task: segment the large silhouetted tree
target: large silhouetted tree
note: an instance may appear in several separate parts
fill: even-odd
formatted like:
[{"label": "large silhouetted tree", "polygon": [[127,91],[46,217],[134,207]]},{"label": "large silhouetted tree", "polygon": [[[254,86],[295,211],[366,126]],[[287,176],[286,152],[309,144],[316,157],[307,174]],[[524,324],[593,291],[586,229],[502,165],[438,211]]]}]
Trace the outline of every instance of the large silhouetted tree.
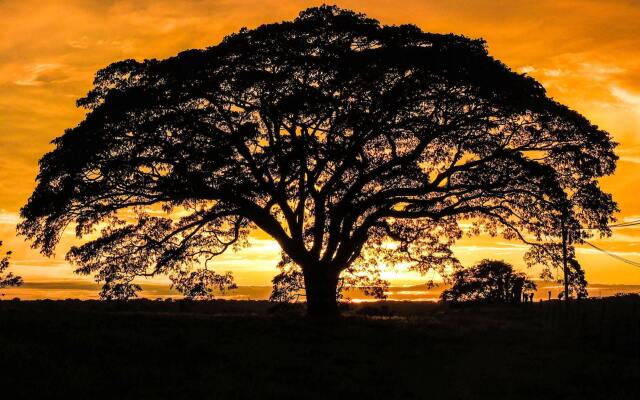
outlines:
[{"label": "large silhouetted tree", "polygon": [[[183,276],[226,250],[245,246],[249,232],[258,227],[278,242],[287,258],[301,269],[310,314],[336,313],[336,290],[341,272],[352,267],[403,263],[420,272],[448,270],[458,265],[450,246],[464,233],[458,223],[464,219],[473,224],[470,233],[486,232],[523,240],[535,246],[559,240],[561,215],[578,244],[585,225],[606,234],[615,204],[598,186],[597,179],[614,171],[616,158],[611,137],[577,113],[547,97],[544,88],[532,78],[514,72],[488,55],[484,42],[460,36],[427,33],[412,25],[384,26],[364,15],[325,5],[303,11],[295,20],[242,30],[209,49],[187,51],[165,60],[119,61],[98,72],[92,90],[77,103],[90,111],[83,121],[54,141],[55,149],[41,159],[37,187],[22,213],[21,231],[45,254],[52,254],[63,231],[71,225],[79,237],[101,229],[99,237],[71,250],[67,255],[81,273],[94,274],[108,285],[129,285],[134,277],[163,274]],[[571,195],[571,209],[558,210]]]}]

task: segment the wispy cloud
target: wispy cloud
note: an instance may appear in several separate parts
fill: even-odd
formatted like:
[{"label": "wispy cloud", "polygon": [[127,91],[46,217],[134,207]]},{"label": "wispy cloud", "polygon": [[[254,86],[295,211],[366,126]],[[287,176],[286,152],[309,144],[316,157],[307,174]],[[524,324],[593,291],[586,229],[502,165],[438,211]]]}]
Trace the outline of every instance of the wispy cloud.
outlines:
[{"label": "wispy cloud", "polygon": [[15,213],[6,212],[5,210],[0,210],[0,225],[15,225],[17,224],[19,220],[19,216]]},{"label": "wispy cloud", "polygon": [[528,74],[536,71],[536,68],[532,66],[528,65],[519,68],[519,72]]},{"label": "wispy cloud", "polygon": [[563,71],[559,69],[544,69],[543,72],[544,75],[548,77],[552,77],[556,78],[561,76],[563,73]]},{"label": "wispy cloud", "polygon": [[65,65],[54,63],[41,63],[29,66],[28,66],[23,77],[14,81],[16,85],[25,86],[39,86],[51,83],[60,82],[65,80],[67,76],[63,69]]},{"label": "wispy cloud", "polygon": [[624,103],[632,107],[635,107],[638,112],[640,112],[640,94],[632,92],[626,89],[616,86],[611,86],[611,93],[618,99]]}]

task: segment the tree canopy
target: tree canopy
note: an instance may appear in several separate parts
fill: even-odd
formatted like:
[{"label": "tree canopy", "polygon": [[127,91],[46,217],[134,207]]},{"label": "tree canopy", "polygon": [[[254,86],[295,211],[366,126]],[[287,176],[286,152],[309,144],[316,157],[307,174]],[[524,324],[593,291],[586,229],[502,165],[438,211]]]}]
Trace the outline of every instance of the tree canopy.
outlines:
[{"label": "tree canopy", "polygon": [[52,255],[63,231],[72,225],[79,238],[97,232],[98,237],[71,249],[67,256],[81,274],[95,274],[108,293],[128,296],[135,292],[134,277],[166,274],[179,283],[195,269],[207,269],[206,275],[192,275],[220,282],[224,275],[211,271],[210,261],[227,250],[246,247],[251,230],[260,228],[280,244],[286,263],[293,263],[303,276],[310,312],[333,312],[339,278],[343,270],[402,264],[420,272],[436,271],[444,273],[459,265],[450,247],[464,233],[460,221],[471,224],[467,234],[487,233],[532,244],[531,262],[552,256],[563,226],[577,244],[592,230],[606,235],[616,204],[599,186],[598,178],[614,172],[616,157],[611,136],[574,111],[548,97],[543,87],[531,77],[516,73],[488,54],[485,42],[451,34],[426,33],[414,25],[386,26],[364,15],[335,7],[323,6],[302,11],[297,19],[238,31],[208,49],[186,51],[165,60],[127,60],[114,63],[96,73],[93,89],[77,103],[89,111],[84,120],[53,141],[56,148],[41,159],[36,188],[21,213],[20,232],[45,254]]},{"label": "tree canopy", "polygon": [[536,288],[535,283],[527,278],[526,274],[514,271],[513,266],[503,261],[484,259],[472,268],[464,269],[454,272],[452,279],[452,286],[442,292],[441,299],[446,302],[457,302],[480,301],[498,303],[521,303],[523,295],[528,295],[534,292]]}]

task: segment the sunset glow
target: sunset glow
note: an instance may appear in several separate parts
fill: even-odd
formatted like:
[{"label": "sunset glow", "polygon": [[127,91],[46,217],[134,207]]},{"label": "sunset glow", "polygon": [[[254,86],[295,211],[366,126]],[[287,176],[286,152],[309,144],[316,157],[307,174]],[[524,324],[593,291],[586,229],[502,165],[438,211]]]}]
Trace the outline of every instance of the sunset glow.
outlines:
[{"label": "sunset glow", "polygon": [[[53,259],[43,257],[14,233],[19,211],[33,190],[40,157],[52,148],[50,141],[83,119],[84,110],[75,107],[75,101],[89,90],[96,71],[112,62],[124,59],[166,58],[186,49],[207,47],[239,29],[294,18],[300,10],[319,3],[308,1],[164,1],[68,1],[64,3],[25,0],[21,2],[0,1],[0,238],[4,243],[3,249],[12,249],[12,270],[24,277],[25,287],[4,290],[7,297],[38,298],[97,298],[97,287],[91,277],[77,276],[64,258],[65,251],[76,240],[71,232],[66,233]],[[610,133],[618,144],[618,172],[602,181],[605,191],[612,193],[621,211],[617,216],[620,222],[640,219],[637,174],[640,162],[640,4],[635,1],[589,1],[545,0],[533,2],[475,1],[339,1],[339,6],[363,12],[385,24],[413,23],[426,31],[461,34],[486,40],[490,54],[516,71],[530,75],[543,84],[550,96],[576,110]],[[215,263],[216,271],[233,271],[239,286],[267,286],[275,273],[280,251],[279,246],[264,233],[256,232],[252,237],[250,247],[239,252],[224,254]],[[592,248],[578,248],[577,256],[590,283],[640,285],[640,268],[625,264]],[[463,265],[470,265],[486,257],[503,259],[523,269],[522,256],[526,249],[524,244],[488,237],[474,237],[460,240],[454,248]],[[601,240],[594,238],[593,243],[617,255],[640,262],[640,226],[615,229],[613,237]],[[430,278],[399,269],[383,271],[383,277],[398,285],[423,283]],[[141,295],[150,297],[167,296],[168,280],[155,279]],[[538,271],[527,271],[534,277]]]}]

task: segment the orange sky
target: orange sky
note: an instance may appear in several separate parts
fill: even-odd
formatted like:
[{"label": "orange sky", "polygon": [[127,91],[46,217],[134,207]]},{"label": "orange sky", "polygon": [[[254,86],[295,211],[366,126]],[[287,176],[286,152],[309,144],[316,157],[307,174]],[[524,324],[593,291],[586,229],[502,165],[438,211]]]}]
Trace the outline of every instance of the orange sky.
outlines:
[{"label": "orange sky", "polygon": [[[38,158],[52,148],[48,142],[82,119],[84,111],[75,108],[75,100],[90,89],[94,72],[114,61],[127,58],[163,58],[189,48],[201,48],[218,43],[224,36],[241,28],[293,18],[300,10],[320,2],[287,0],[271,1],[86,1],[0,0],[0,238],[13,253],[13,269],[38,287],[7,290],[7,295],[25,297],[88,297],[97,293],[85,283],[91,279],[72,275],[72,269],[64,260],[64,253],[74,237],[65,237],[54,259],[45,259],[14,235],[18,210],[33,190]],[[640,219],[640,189],[636,173],[640,162],[640,1],[537,0],[505,1],[493,0],[369,1],[337,1],[339,6],[364,12],[386,24],[413,23],[428,31],[457,33],[486,39],[491,54],[515,70],[528,73],[544,85],[551,96],[575,109],[611,133],[618,143],[620,159],[617,173],[603,181],[603,186],[614,195],[621,209],[619,220]],[[256,237],[252,247],[240,253],[226,255],[220,259],[218,270],[233,270],[239,284],[267,284],[274,273],[279,250],[271,240]],[[640,284],[640,269],[620,262],[589,249],[580,249],[577,254],[590,282]],[[456,247],[457,253],[466,266],[484,257],[501,258],[522,266],[523,245],[495,239],[476,238],[462,241]],[[630,228],[615,231],[613,238],[594,242],[624,257],[640,261],[639,229]],[[405,274],[387,274],[396,283],[415,282],[418,276]]]}]

